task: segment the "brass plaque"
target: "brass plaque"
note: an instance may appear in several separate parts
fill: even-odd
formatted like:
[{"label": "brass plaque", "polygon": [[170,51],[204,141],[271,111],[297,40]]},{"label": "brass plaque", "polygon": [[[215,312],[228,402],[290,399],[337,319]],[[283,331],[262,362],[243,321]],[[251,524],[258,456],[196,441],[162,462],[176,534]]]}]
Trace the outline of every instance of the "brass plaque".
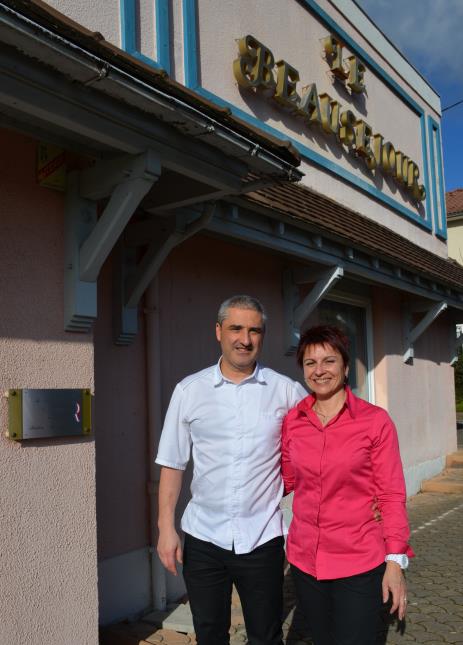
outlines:
[{"label": "brass plaque", "polygon": [[92,433],[91,418],[91,391],[86,389],[9,389],[9,438],[17,441],[35,439],[51,438],[71,436],[88,435]]}]

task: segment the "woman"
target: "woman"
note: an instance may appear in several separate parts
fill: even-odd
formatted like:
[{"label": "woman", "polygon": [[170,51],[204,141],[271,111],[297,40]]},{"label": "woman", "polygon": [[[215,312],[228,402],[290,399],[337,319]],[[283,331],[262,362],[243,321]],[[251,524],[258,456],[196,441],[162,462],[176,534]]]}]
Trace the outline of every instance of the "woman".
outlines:
[{"label": "woman", "polygon": [[[287,558],[290,563],[299,607],[308,620],[315,645],[373,645],[376,641],[376,633],[382,604],[392,595],[391,613],[397,610],[399,619],[403,619],[406,609],[406,586],[402,570],[413,553],[407,543],[409,531],[405,507],[406,495],[396,431],[393,423],[386,411],[355,396],[346,384],[349,367],[348,339],[337,327],[325,325],[311,328],[301,336],[297,352],[298,363],[303,368],[305,381],[312,392],[287,414],[283,424],[282,447],[282,472],[286,494],[294,490],[293,515],[287,543]],[[372,502],[376,497],[382,517],[382,522],[376,522],[371,510]]]}]

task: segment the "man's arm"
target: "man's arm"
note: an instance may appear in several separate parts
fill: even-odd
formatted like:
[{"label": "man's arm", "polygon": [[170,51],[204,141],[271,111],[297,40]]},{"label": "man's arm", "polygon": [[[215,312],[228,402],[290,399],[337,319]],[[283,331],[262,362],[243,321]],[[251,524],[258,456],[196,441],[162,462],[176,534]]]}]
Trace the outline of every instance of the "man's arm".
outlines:
[{"label": "man's arm", "polygon": [[182,548],[180,539],[175,527],[175,510],[182,484],[183,476],[183,470],[176,469],[163,466],[161,470],[159,489],[159,510],[158,521],[159,535],[157,551],[161,561],[165,568],[174,575],[177,575],[176,562],[182,563]]}]

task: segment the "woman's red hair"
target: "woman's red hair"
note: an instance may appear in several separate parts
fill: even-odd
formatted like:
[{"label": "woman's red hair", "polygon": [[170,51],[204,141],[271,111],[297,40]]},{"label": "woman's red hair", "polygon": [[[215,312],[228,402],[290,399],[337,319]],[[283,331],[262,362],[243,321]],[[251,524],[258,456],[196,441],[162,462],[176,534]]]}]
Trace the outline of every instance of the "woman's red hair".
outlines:
[{"label": "woman's red hair", "polygon": [[331,325],[318,325],[310,328],[301,334],[296,354],[298,364],[302,369],[303,363],[303,359],[305,351],[308,346],[317,345],[330,346],[341,354],[345,368],[349,365],[350,358],[348,353],[349,341],[347,336],[338,327]]}]

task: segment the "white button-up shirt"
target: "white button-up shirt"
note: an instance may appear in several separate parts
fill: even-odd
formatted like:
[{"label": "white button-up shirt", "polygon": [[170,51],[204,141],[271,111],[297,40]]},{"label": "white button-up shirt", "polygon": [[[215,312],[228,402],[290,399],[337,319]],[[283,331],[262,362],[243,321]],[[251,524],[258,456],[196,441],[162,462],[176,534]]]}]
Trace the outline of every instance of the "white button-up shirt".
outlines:
[{"label": "white button-up shirt", "polygon": [[184,531],[196,537],[237,553],[247,553],[271,539],[283,534],[284,525],[279,505],[283,492],[280,465],[281,426],[284,415],[307,394],[300,384],[270,369],[257,364],[254,373],[236,385],[222,375],[220,362],[215,365],[183,379],[175,388],[166,416],[159,447],[156,463],[172,468],[184,470],[189,462],[191,446],[194,468],[191,489],[192,497],[183,515],[181,525]]}]

